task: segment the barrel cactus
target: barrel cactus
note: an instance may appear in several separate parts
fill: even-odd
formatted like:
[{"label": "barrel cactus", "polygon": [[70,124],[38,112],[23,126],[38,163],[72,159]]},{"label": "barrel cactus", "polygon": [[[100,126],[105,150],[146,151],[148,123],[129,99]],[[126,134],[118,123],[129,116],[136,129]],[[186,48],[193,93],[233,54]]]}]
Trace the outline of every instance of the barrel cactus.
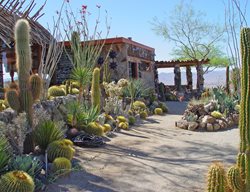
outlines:
[{"label": "barrel cactus", "polygon": [[52,162],[58,157],[64,157],[70,160],[73,158],[75,151],[73,147],[73,142],[67,139],[61,139],[63,140],[58,140],[53,142],[49,144],[47,150],[48,156],[48,160]]},{"label": "barrel cactus", "polygon": [[98,123],[96,122],[92,122],[88,124],[86,128],[84,128],[84,131],[87,133],[99,136],[103,136],[104,134],[104,132],[105,128]]},{"label": "barrel cactus", "polygon": [[66,91],[64,90],[65,89],[59,86],[51,86],[48,90],[48,96],[53,97],[61,96],[65,96],[66,95]]},{"label": "barrel cactus", "polygon": [[237,191],[242,191],[243,187],[243,182],[240,172],[239,168],[237,166],[233,166],[228,170],[227,177],[229,186],[231,189],[232,190],[236,192]]},{"label": "barrel cactus", "polygon": [[35,189],[35,185],[33,180],[26,172],[20,171],[11,171],[1,176],[0,181],[0,191],[13,192],[33,192]]},{"label": "barrel cactus", "polygon": [[58,173],[58,172],[60,173],[64,172],[62,173],[68,173],[71,169],[72,168],[71,161],[68,159],[64,157],[59,157],[55,159],[52,164],[52,171]]},{"label": "barrel cactus", "polygon": [[157,115],[162,115],[163,114],[163,110],[160,108],[155,108],[154,110],[154,114]]}]

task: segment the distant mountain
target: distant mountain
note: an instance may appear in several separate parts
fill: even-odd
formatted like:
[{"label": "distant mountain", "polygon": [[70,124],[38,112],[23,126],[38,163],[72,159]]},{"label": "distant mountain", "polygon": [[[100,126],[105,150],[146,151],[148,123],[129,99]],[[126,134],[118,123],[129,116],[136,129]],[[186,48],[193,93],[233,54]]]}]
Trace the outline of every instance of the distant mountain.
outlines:
[{"label": "distant mountain", "polygon": [[[214,71],[204,75],[205,81],[205,87],[214,87],[220,85],[225,85],[226,81],[226,72],[222,70],[217,70],[219,71]],[[159,75],[159,81],[164,83],[166,85],[174,85],[174,73],[168,72],[160,72]],[[186,74],[187,73],[183,72],[181,73],[182,83],[184,86],[186,83]],[[197,74],[193,72],[193,85],[196,86],[196,84]]]}]

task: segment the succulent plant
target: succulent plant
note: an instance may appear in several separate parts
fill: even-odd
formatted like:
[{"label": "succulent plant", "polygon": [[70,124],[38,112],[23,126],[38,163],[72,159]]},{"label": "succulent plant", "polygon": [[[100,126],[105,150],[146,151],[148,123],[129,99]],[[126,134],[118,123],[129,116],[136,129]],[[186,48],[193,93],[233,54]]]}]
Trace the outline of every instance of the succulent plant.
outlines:
[{"label": "succulent plant", "polygon": [[126,122],[121,122],[118,124],[118,128],[126,130],[129,128],[129,124]]},{"label": "succulent plant", "polygon": [[146,109],[146,106],[144,102],[140,101],[135,101],[133,104],[133,108],[139,108],[143,110]]},{"label": "succulent plant", "polygon": [[136,118],[133,116],[129,116],[128,119],[129,125],[134,125],[136,121]]},{"label": "succulent plant", "polygon": [[72,166],[71,161],[68,159],[64,157],[59,157],[55,159],[52,163],[52,171],[56,173],[65,173],[65,174],[69,172],[71,170]]},{"label": "succulent plant", "polygon": [[65,96],[66,94],[65,90],[62,88],[58,86],[51,86],[48,90],[48,96],[56,97],[59,96]]},{"label": "succulent plant", "polygon": [[163,114],[163,110],[160,108],[155,108],[154,110],[154,114],[158,115],[162,115]]},{"label": "succulent plant", "polygon": [[224,116],[218,111],[214,111],[210,114],[215,118],[222,118]]},{"label": "succulent plant", "polygon": [[48,156],[48,160],[51,162],[53,162],[55,158],[60,157],[64,157],[70,160],[73,158],[75,151],[73,147],[73,142],[67,139],[61,139],[63,140],[58,140],[53,142],[49,144],[47,150]]},{"label": "succulent plant", "polygon": [[54,122],[50,120],[45,120],[47,121],[43,121],[38,124],[37,127],[34,132],[34,137],[35,141],[43,152],[47,149],[48,145],[54,141],[58,140],[63,138],[64,135],[62,131]]},{"label": "succulent plant", "polygon": [[105,134],[106,132],[110,132],[112,129],[112,128],[110,124],[104,124],[103,126]]},{"label": "succulent plant", "polygon": [[30,175],[23,171],[19,171],[15,170],[17,171],[12,171],[5,174],[1,176],[0,181],[0,191],[13,192],[33,192],[35,189],[35,185],[33,180]]},{"label": "succulent plant", "polygon": [[10,146],[6,138],[4,137],[0,137],[0,171],[2,171],[7,165],[11,157],[11,153]]},{"label": "succulent plant", "polygon": [[145,111],[141,111],[140,114],[139,114],[141,119],[146,119],[148,117],[148,113]]},{"label": "succulent plant", "polygon": [[127,122],[127,119],[123,116],[117,116],[116,120],[120,123],[121,122]]},{"label": "succulent plant", "polygon": [[43,166],[43,164],[40,160],[35,157],[34,157],[27,155],[24,155],[20,156],[16,156],[13,158],[11,160],[8,165],[8,169],[12,171],[17,170],[23,171],[30,175],[33,179],[40,174]]},{"label": "succulent plant", "polygon": [[240,172],[239,168],[237,166],[233,166],[229,168],[227,175],[229,187],[234,191],[240,191],[238,192],[242,191],[243,183],[243,182]]},{"label": "succulent plant", "polygon": [[95,135],[99,136],[103,136],[104,134],[104,127],[98,123],[96,122],[91,122],[91,124],[90,122],[86,128],[84,128],[84,130],[86,133]]},{"label": "succulent plant", "polygon": [[207,188],[207,192],[225,192],[226,186],[226,181],[225,172],[223,166],[219,163],[214,163],[210,166],[208,176]]},{"label": "succulent plant", "polygon": [[100,113],[100,106],[101,98],[100,81],[100,70],[99,68],[95,68],[93,72],[92,80],[91,93],[91,98],[92,106],[97,108],[97,109]]}]

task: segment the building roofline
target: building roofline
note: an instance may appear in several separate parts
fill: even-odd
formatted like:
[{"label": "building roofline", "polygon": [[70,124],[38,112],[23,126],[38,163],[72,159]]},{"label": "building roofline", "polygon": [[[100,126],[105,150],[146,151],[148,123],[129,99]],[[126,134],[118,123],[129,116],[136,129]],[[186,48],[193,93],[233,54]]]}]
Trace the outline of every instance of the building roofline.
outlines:
[{"label": "building roofline", "polygon": [[[105,41],[105,45],[112,44],[126,43],[129,44],[140,47],[141,48],[147,49],[147,50],[155,52],[155,49],[146,45],[142,44],[127,38],[121,37],[114,37],[116,38],[111,38],[96,40],[93,41],[95,45],[101,41]],[[65,41],[64,44],[66,47],[70,46],[70,42],[69,41]],[[84,43],[83,41],[82,43]]]}]

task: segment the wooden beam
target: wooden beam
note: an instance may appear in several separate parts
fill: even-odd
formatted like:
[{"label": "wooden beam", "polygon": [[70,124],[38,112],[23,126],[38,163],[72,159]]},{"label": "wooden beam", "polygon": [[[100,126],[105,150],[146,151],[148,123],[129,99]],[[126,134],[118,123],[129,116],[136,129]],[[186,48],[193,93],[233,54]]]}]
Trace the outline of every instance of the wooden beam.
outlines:
[{"label": "wooden beam", "polygon": [[204,60],[193,60],[181,61],[177,60],[169,61],[156,61],[155,64],[157,68],[173,68],[178,65],[178,66],[183,67],[195,66],[199,64],[201,65],[208,64],[210,60],[208,59]]}]

